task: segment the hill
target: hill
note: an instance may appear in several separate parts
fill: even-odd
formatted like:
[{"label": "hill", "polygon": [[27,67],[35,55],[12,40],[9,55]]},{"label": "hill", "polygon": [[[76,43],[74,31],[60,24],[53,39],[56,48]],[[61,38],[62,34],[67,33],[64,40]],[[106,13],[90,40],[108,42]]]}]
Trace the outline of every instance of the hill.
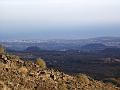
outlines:
[{"label": "hill", "polygon": [[0,90],[120,90],[120,88],[115,86],[110,83],[104,83],[101,81],[99,81],[95,80],[88,76],[83,74],[79,74],[74,76],[66,74],[62,72],[55,70],[46,68],[42,68],[37,65],[36,63],[29,61],[24,61],[22,60],[17,56],[4,53],[5,54],[0,54]]},{"label": "hill", "polygon": [[61,50],[59,51],[64,50],[72,50],[70,49],[76,50],[80,50],[81,47],[88,44],[93,44],[97,43],[107,45],[105,46],[116,47],[120,47],[120,37],[100,37],[96,38],[93,38],[83,39],[67,40],[63,40],[65,39],[61,40],[57,39],[58,40],[54,39],[56,40],[14,40],[0,41],[1,44],[8,48],[12,50],[20,51],[25,50],[29,47],[34,46],[36,46],[43,50],[59,50],[57,51]]},{"label": "hill", "polygon": [[81,50],[86,51],[92,51],[105,50],[103,49],[107,48],[107,46],[103,44],[99,43],[93,43],[91,44],[87,44],[81,47]]},{"label": "hill", "polygon": [[30,46],[32,47],[28,47],[26,50],[26,51],[31,52],[40,52],[41,51],[39,47],[35,46]]},{"label": "hill", "polygon": [[105,56],[108,56],[111,57],[109,56],[119,58],[120,52],[120,48],[110,47],[112,48],[107,48],[101,51],[101,53],[105,54]]}]

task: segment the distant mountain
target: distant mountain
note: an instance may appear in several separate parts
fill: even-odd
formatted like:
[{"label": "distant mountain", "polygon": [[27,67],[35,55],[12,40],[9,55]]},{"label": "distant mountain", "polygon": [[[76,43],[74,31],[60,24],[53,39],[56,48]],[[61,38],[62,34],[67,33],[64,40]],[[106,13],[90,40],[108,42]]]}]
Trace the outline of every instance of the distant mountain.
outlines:
[{"label": "distant mountain", "polygon": [[94,40],[107,41],[118,41],[119,42],[120,41],[120,37],[99,37],[95,38],[90,38]]},{"label": "distant mountain", "polygon": [[[29,47],[34,46],[40,47],[41,49],[46,50],[59,50],[57,51],[61,50],[59,51],[64,50],[80,50],[82,46],[82,48],[87,48],[89,49],[92,48],[94,49],[97,48],[98,50],[102,48],[102,49],[107,46],[110,47],[116,47],[120,48],[120,37],[99,37],[97,38],[82,39],[68,40],[63,40],[65,39],[61,40],[63,39],[59,40],[60,39],[56,40],[17,40],[11,41],[7,40],[9,41],[4,41],[0,42],[0,44],[4,45],[5,46],[10,49],[15,50],[24,50]],[[98,45],[95,45],[96,44]],[[89,47],[88,46],[89,44]]]},{"label": "distant mountain", "polygon": [[119,58],[120,54],[120,48],[112,47],[111,48],[107,48],[101,51],[101,53],[108,57],[114,57]]},{"label": "distant mountain", "polygon": [[87,44],[81,47],[81,50],[86,51],[92,51],[105,50],[103,49],[107,48],[107,46],[103,44],[99,43],[95,43],[91,44]]},{"label": "distant mountain", "polygon": [[120,47],[120,37],[97,37],[99,38],[94,38],[88,39],[92,42],[101,43],[106,45],[109,46],[113,46]]},{"label": "distant mountain", "polygon": [[28,47],[25,51],[32,52],[40,52],[41,50],[39,47],[35,46],[30,46],[32,47]]}]

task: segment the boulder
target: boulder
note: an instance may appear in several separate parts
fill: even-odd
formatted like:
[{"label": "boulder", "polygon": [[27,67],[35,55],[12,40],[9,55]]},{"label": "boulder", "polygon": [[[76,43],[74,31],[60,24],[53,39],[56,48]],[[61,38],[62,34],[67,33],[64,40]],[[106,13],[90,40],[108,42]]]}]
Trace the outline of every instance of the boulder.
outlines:
[{"label": "boulder", "polygon": [[23,67],[19,68],[18,72],[19,70],[19,73],[26,75],[28,73],[28,69],[26,67]]},{"label": "boulder", "polygon": [[4,54],[0,54],[0,59],[8,60],[7,59],[7,58]]},{"label": "boulder", "polygon": [[53,78],[51,79],[56,80],[56,76],[54,74],[50,74],[50,78]]}]

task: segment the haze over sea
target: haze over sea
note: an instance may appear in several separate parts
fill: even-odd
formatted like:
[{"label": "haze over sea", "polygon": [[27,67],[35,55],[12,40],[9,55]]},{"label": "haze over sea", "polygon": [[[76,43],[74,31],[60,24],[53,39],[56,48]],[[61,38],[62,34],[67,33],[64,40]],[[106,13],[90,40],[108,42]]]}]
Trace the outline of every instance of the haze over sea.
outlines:
[{"label": "haze over sea", "polygon": [[18,39],[72,39],[89,38],[94,37],[113,36],[119,36],[120,34],[120,0],[38,0],[32,1],[34,0],[0,0],[0,38],[1,40]]}]

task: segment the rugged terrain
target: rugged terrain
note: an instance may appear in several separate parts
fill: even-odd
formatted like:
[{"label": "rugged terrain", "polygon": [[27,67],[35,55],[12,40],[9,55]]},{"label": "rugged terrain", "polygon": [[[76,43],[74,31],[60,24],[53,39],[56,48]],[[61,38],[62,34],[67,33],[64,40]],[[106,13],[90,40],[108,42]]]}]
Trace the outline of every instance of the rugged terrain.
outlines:
[{"label": "rugged terrain", "polygon": [[18,56],[12,55],[5,53],[1,52],[3,53],[0,53],[0,90],[120,90],[120,88],[110,83],[104,83],[101,81],[99,81],[95,80],[88,76],[83,74],[79,74],[75,76],[68,75],[62,72],[56,70],[45,68],[41,68],[40,66],[33,62],[29,61],[25,61],[21,60]]}]

